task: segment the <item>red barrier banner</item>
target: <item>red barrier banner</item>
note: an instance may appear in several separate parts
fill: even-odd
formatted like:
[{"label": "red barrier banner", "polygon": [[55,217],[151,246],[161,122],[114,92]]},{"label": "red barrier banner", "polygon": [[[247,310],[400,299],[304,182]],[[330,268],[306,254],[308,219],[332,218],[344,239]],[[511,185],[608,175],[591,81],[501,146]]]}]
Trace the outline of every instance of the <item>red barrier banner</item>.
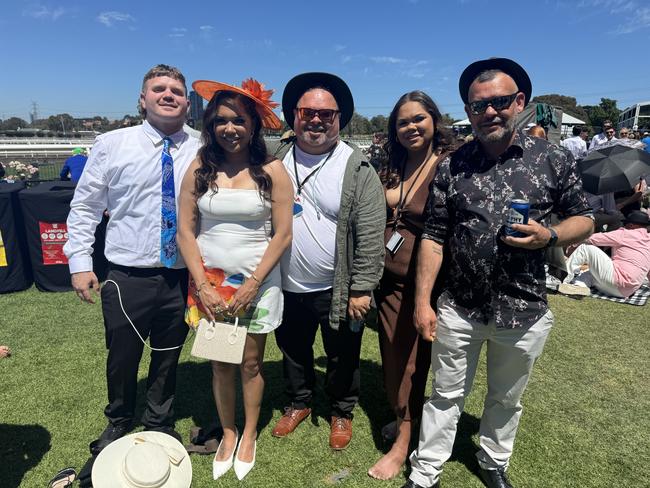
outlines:
[{"label": "red barrier banner", "polygon": [[68,241],[67,223],[48,223],[39,221],[43,262],[44,265],[52,265],[67,264],[68,260],[63,251],[63,245]]}]

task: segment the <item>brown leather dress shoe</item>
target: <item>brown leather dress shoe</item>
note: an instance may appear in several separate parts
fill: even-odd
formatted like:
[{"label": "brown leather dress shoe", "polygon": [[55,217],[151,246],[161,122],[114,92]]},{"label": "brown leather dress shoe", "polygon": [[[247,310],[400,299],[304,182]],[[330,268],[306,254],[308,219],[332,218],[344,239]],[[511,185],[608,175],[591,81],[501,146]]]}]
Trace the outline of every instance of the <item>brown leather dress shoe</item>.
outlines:
[{"label": "brown leather dress shoe", "polygon": [[352,436],[352,420],[347,418],[333,416],[331,420],[331,429],[329,442],[332,449],[337,450],[342,450],[347,448],[350,443]]},{"label": "brown leather dress shoe", "polygon": [[273,429],[272,434],[275,437],[284,437],[293,432],[302,421],[309,416],[312,408],[296,409],[292,407],[287,407],[284,414]]}]

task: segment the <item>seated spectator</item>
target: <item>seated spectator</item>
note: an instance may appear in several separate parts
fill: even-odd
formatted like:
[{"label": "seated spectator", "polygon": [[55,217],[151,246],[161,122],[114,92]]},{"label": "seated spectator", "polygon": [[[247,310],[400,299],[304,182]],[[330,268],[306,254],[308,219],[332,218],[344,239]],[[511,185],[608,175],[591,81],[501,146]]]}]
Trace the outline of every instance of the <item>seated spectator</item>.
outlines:
[{"label": "seated spectator", "polygon": [[76,184],[79,181],[87,160],[86,151],[82,148],[75,148],[72,153],[73,155],[65,161],[60,173],[60,179],[63,181],[71,181]]},{"label": "seated spectator", "polygon": [[583,159],[587,154],[587,148],[586,141],[588,137],[588,132],[585,126],[574,126],[572,129],[573,136],[562,141],[561,142],[562,147],[570,151],[573,155],[575,160]]},{"label": "seated spectator", "polygon": [[[604,294],[621,298],[627,298],[638,290],[650,273],[650,233],[648,233],[649,217],[646,212],[636,211],[629,214],[624,221],[625,227],[608,233],[595,233],[575,249],[567,261],[567,277],[557,291],[570,295],[589,295],[589,287],[594,287]],[[597,246],[610,247],[612,252],[611,258]],[[589,270],[580,274],[581,267],[586,264]]]},{"label": "seated spectator", "polygon": [[584,191],[588,201],[594,212],[595,226],[595,232],[604,232],[618,229],[621,225],[623,215],[618,209],[615,202],[614,193],[608,193],[601,195],[595,195]]}]

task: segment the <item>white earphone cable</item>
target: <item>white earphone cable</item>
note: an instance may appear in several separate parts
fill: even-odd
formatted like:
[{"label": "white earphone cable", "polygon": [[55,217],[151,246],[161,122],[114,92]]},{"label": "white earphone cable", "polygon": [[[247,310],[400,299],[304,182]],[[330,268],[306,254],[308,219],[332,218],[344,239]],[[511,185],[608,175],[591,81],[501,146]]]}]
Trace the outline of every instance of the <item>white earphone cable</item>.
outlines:
[{"label": "white earphone cable", "polygon": [[166,348],[155,348],[149,345],[141,335],[126,312],[123,305],[120,289],[118,284],[113,280],[108,279],[104,283],[113,283],[116,287],[118,295],[118,300],[122,311],[135,332],[144,345],[153,351],[168,351],[178,349],[182,347],[187,341],[187,339],[181,344],[177,346]]}]

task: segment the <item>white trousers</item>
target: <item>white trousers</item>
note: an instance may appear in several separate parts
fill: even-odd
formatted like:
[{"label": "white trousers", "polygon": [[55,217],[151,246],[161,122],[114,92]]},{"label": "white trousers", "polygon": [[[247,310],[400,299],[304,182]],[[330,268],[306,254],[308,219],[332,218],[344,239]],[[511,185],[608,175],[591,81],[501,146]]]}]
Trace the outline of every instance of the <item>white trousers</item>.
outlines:
[{"label": "white trousers", "polygon": [[580,244],[569,258],[567,262],[567,269],[568,275],[565,281],[569,282],[579,273],[580,265],[587,264],[589,267],[589,271],[580,275],[577,280],[584,282],[587,286],[594,286],[603,293],[612,296],[622,298],[623,296],[616,286],[614,280],[614,268],[613,261],[606,253],[596,246],[585,244]]},{"label": "white trousers", "polygon": [[469,318],[458,309],[453,309],[444,293],[438,303],[437,339],[432,346],[433,391],[423,410],[418,448],[410,455],[412,469],[410,479],[421,486],[431,486],[438,481],[443,465],[450,457],[457,429],[457,424],[464,407],[464,402],[471,389],[483,343],[487,343],[487,378],[488,388],[480,425],[480,450],[477,454],[479,464],[485,469],[494,469],[507,466],[512,453],[516,433],[522,410],[520,400],[526,386],[535,361],[540,355],[553,323],[553,313],[549,310],[538,322],[527,328],[504,329],[496,327],[493,319],[487,325]]}]

